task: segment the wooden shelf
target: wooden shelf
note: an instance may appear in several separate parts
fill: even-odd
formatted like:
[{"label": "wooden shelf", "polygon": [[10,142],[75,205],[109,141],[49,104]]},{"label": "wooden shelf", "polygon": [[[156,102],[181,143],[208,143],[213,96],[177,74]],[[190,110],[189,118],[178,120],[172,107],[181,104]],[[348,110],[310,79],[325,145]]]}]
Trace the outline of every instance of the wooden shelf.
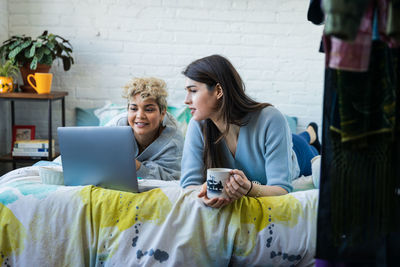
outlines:
[{"label": "wooden shelf", "polygon": [[14,157],[10,154],[12,153],[9,153],[1,156],[0,157],[0,162],[36,162],[42,160],[49,160],[49,161],[53,160],[59,156],[61,154],[57,153],[56,152],[52,159],[50,159],[47,157]]},{"label": "wooden shelf", "polygon": [[8,93],[2,93],[0,94],[0,98],[12,100],[33,100],[54,99],[59,99],[63,98],[68,95],[68,92],[59,91],[55,91],[48,94],[27,93],[14,93],[16,92]]}]

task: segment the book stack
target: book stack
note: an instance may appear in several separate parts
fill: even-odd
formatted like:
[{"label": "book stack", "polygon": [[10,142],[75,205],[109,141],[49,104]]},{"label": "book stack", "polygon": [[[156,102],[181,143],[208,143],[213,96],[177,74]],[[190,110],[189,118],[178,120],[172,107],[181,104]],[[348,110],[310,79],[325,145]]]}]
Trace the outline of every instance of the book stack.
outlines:
[{"label": "book stack", "polygon": [[[31,140],[19,140],[15,141],[12,152],[12,156],[15,157],[48,157],[49,148],[49,144],[47,139],[35,139]],[[55,151],[54,138],[52,141],[52,154],[55,155]]]}]

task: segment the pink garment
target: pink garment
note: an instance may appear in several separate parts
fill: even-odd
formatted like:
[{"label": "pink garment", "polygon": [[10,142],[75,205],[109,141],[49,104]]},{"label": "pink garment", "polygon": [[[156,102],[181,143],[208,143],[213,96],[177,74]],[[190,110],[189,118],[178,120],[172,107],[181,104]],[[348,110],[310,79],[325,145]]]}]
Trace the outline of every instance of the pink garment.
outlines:
[{"label": "pink garment", "polygon": [[380,39],[388,44],[390,48],[398,47],[400,44],[395,42],[393,38],[389,38],[386,34],[388,11],[388,0],[377,0],[375,1],[371,1],[361,21],[358,33],[354,41],[345,41],[333,36],[323,36],[324,45],[326,56],[326,65],[328,68],[359,72],[364,72],[368,70],[372,40],[373,20],[375,8],[377,9],[378,19],[378,26]]},{"label": "pink garment", "polygon": [[372,40],[373,7],[372,0],[371,3],[368,7],[361,21],[359,30],[355,40],[353,41],[344,41],[338,38],[331,36],[324,36],[324,44],[326,56],[326,66],[330,68],[351,71],[366,72],[368,69]]}]

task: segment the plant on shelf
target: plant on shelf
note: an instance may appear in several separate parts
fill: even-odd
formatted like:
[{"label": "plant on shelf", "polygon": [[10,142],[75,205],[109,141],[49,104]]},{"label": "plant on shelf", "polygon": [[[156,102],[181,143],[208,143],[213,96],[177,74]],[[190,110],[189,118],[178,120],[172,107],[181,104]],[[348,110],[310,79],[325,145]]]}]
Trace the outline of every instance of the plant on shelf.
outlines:
[{"label": "plant on shelf", "polygon": [[13,64],[15,63],[11,60],[7,60],[4,64],[0,64],[0,93],[10,92],[13,91],[13,78],[16,78],[18,74],[18,67]]},{"label": "plant on shelf", "polygon": [[20,68],[21,74],[25,85],[21,88],[24,90],[34,92],[33,88],[30,87],[26,80],[27,74],[33,74],[36,72],[49,72],[49,71],[54,60],[61,59],[63,63],[63,67],[65,71],[69,70],[74,62],[72,54],[73,51],[72,46],[69,41],[58,35],[50,34],[45,30],[43,34],[34,39],[31,37],[23,35],[16,35],[3,42],[2,46],[0,48],[0,59],[5,60],[9,59],[17,63]]}]

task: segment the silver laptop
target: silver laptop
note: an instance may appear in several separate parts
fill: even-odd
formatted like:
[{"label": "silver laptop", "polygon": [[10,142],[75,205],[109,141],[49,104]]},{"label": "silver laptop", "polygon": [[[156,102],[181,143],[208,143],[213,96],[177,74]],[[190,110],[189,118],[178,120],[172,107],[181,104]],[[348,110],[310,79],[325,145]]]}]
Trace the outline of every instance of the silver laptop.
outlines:
[{"label": "silver laptop", "polygon": [[73,186],[78,185],[93,185],[111,189],[133,192],[138,192],[138,183],[136,175],[136,168],[135,159],[137,148],[132,128],[129,126],[107,127],[59,127],[58,132],[64,179],[64,184]]}]

